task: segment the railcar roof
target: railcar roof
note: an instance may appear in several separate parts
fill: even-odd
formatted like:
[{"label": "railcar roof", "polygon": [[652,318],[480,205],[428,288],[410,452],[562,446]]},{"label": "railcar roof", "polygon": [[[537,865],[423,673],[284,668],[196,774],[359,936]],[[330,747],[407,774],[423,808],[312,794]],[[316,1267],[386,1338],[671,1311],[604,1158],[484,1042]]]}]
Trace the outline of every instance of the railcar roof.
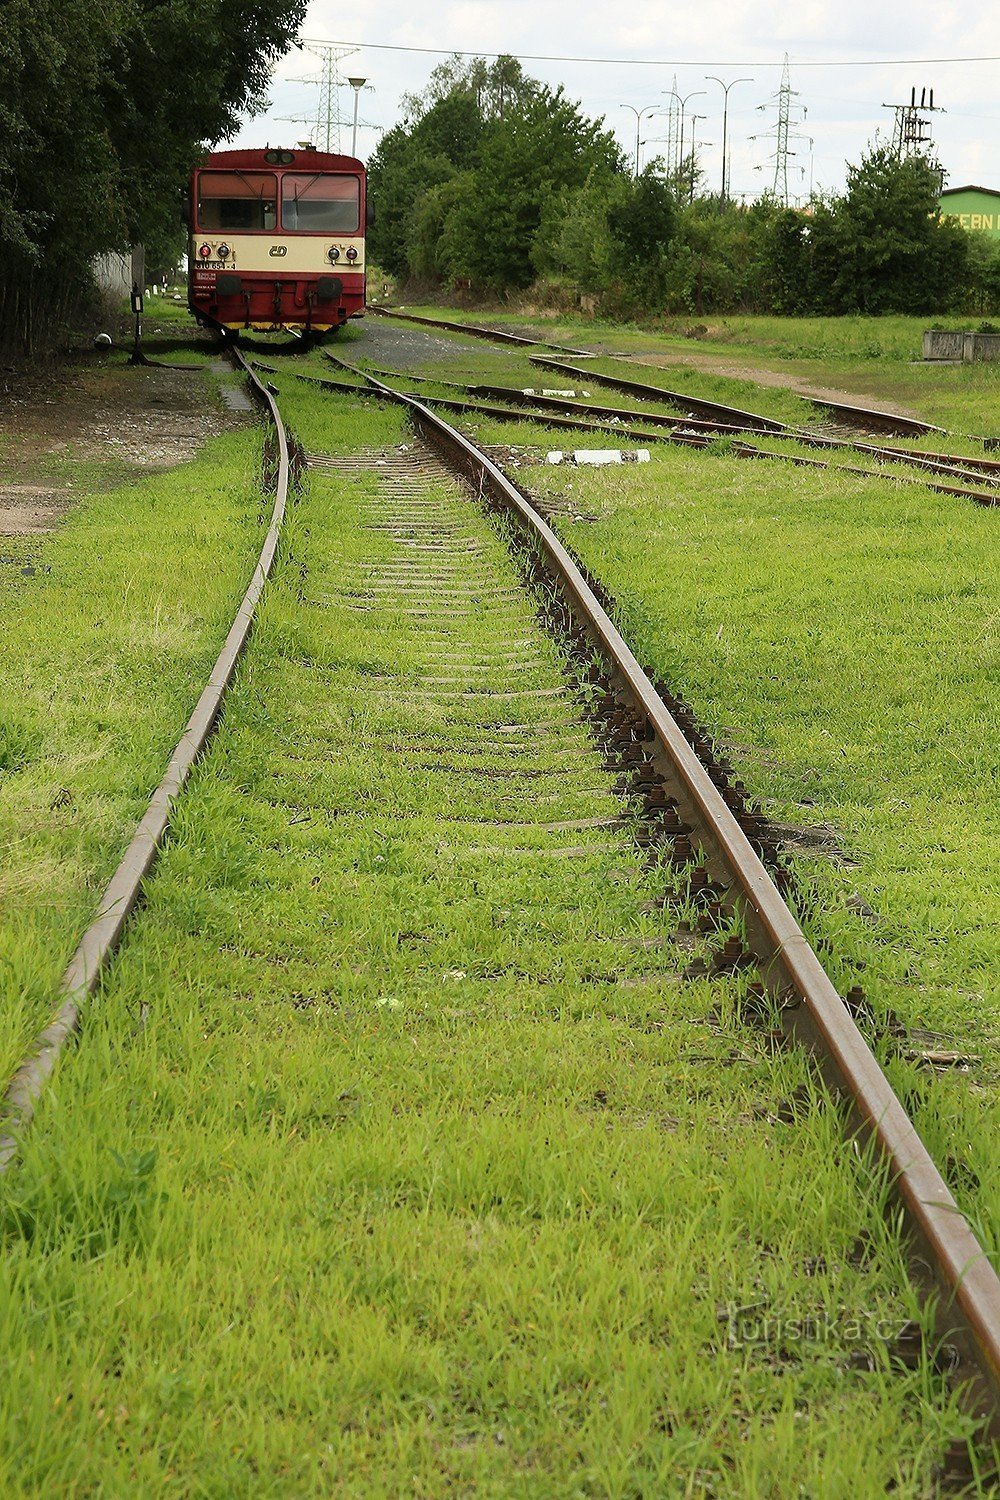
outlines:
[{"label": "railcar roof", "polygon": [[265,160],[265,152],[280,150],[289,152],[294,158],[292,162],[280,165],[277,170],[293,170],[305,168],[311,170],[365,171],[363,161],[353,157],[310,149],[269,146],[258,148],[217,151],[208,153],[198,169],[220,167],[253,167],[274,169],[276,164]]}]

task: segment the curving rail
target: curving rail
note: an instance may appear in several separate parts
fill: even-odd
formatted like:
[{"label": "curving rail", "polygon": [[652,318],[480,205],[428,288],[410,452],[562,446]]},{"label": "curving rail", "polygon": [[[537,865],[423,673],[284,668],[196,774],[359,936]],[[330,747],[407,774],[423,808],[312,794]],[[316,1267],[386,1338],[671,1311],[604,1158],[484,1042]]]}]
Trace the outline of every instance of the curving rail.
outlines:
[{"label": "curving rail", "polygon": [[484,453],[421,402],[369,378],[384,396],[406,406],[417,429],[467,475],[478,490],[510,509],[540,548],[567,596],[574,615],[613,664],[614,675],[654,733],[650,755],[669,782],[681,816],[697,827],[706,866],[713,878],[738,897],[749,940],[759,960],[762,977],[790,1035],[815,1053],[826,1078],[849,1103],[854,1123],[875,1143],[922,1250],[916,1269],[931,1271],[939,1293],[935,1308],[937,1337],[957,1346],[979,1377],[974,1377],[976,1410],[1000,1433],[1000,1279],[851,1015],[743,829],[566,547],[520,491]]},{"label": "curving rail", "polygon": [[[926,476],[920,479],[895,473],[896,482],[916,484],[987,507],[1000,505],[1000,490],[973,488],[971,484],[995,484],[1000,473],[1000,461],[934,453],[819,436],[793,427],[770,433],[746,425],[738,409],[718,408],[730,413],[731,421],[677,417],[626,408],[609,407],[537,394],[507,386],[470,385],[390,370],[363,370],[324,350],[329,362],[367,382],[372,374],[408,383],[427,384],[504,401],[504,406],[437,396],[424,396],[424,405],[458,414],[478,415],[502,421],[534,420],[550,427],[613,435],[643,442],[665,442],[690,447],[707,447],[714,437],[782,438],[812,450],[854,453],[882,462],[906,464]],[[825,461],[735,440],[728,451],[736,458],[767,459],[800,467],[830,468]],[[364,394],[364,387],[351,387],[345,382],[296,372],[297,378],[327,387]],[[874,470],[841,464],[838,472],[863,478],[877,477]],[[968,481],[963,484],[946,483],[947,477]],[[527,417],[515,410],[511,406],[527,408]],[[274,367],[258,363],[258,367],[274,373]],[[367,388],[378,394],[378,380]]]},{"label": "curving rail", "polygon": [[174,804],[208,742],[251,629],[260,595],[273,565],[286,508],[290,469],[288,441],[272,392],[255,375],[238,350],[230,350],[248,378],[255,395],[267,407],[277,435],[278,459],[272,516],[253,574],[207,683],[169,761],[168,767],[99,903],[97,914],[84,932],[60,982],[57,1011],[47,1026],[39,1033],[5,1091],[0,1120],[0,1174],[6,1171],[17,1156],[19,1141],[33,1119],[35,1105],[66,1044],[79,1028],[82,1005],[92,996],[113,953],[169,826]]},{"label": "curving rail", "polygon": [[[741,417],[744,430],[779,430],[785,426],[758,415],[706,401],[700,401],[663,388],[592,371],[584,372],[541,355],[528,355],[533,363],[566,373],[585,374],[590,380],[641,395],[644,391],[650,393],[645,397],[700,410],[707,420],[717,415],[726,422],[726,413]],[[888,411],[806,396],[804,400],[818,410],[827,412],[832,420],[865,432],[881,431],[891,435],[923,437],[932,434],[948,435],[946,429],[927,422]],[[394,308],[373,306],[369,310],[382,316],[502,343],[549,349],[561,354],[590,358],[598,357],[595,351],[556,344],[541,338],[536,339],[484,325],[468,324],[406,313]],[[997,438],[975,438],[991,449],[1000,444]],[[927,455],[932,458],[947,458],[947,455]],[[797,433],[800,429],[792,427],[784,430]],[[606,358],[623,358],[616,354]]]}]

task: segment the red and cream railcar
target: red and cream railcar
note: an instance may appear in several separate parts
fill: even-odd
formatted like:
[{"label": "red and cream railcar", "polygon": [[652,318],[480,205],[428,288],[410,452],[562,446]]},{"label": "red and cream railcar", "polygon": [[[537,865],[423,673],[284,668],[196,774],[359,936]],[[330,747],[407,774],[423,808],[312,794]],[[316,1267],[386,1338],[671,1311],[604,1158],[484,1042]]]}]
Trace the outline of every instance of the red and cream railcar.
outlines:
[{"label": "red and cream railcar", "polygon": [[230,150],[212,153],[193,175],[190,199],[189,306],[199,321],[234,331],[293,329],[319,334],[341,327],[349,317],[362,315],[365,303],[365,232],[367,213],[365,169],[359,159],[307,149]]}]

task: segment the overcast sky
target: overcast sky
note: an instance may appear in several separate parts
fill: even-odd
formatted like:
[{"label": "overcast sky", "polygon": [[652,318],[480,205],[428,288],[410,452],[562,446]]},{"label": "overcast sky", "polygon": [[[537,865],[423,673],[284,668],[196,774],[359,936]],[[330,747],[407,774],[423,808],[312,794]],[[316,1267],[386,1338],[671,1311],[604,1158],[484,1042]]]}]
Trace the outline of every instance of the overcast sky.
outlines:
[{"label": "overcast sky", "polygon": [[[565,89],[590,117],[603,117],[632,159],[636,145],[636,110],[665,108],[671,87],[687,97],[686,145],[694,128],[709,189],[721,182],[722,88],[705,74],[738,81],[729,93],[730,191],[753,199],[774,183],[778,88],[787,51],[792,92],[788,192],[805,200],[811,179],[817,191],[841,189],[847,161],[856,163],[877,130],[891,137],[894,112],[881,106],[909,100],[911,88],[933,90],[937,112],[928,116],[936,150],[951,187],[975,183],[1000,189],[1000,10],[968,0],[891,0],[882,6],[872,0],[727,0],[653,0],[612,6],[592,0],[481,0],[416,5],[398,0],[369,0],[352,11],[336,0],[311,0],[302,37],[357,48],[338,62],[340,74],[368,79],[360,98],[359,156],[368,158],[382,131],[400,120],[400,95],[423,89],[434,66],[455,50],[473,54],[514,53],[531,76]],[[235,145],[283,144],[317,136],[316,129],[282,117],[318,117],[319,93],[318,78],[322,60],[307,50],[294,50],[276,69],[268,113],[246,123]],[[663,150],[667,121],[654,115],[641,120],[642,161]],[[350,151],[354,95],[346,83],[341,90],[341,150]]]}]

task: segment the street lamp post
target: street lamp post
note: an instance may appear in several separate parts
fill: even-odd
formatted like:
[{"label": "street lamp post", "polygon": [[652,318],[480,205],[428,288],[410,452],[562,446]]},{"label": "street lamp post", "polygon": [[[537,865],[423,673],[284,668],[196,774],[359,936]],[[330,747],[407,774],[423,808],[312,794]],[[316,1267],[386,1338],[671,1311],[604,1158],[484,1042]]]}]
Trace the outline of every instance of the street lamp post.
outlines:
[{"label": "street lamp post", "polygon": [[814,156],[814,138],[809,137],[808,141],[810,149],[809,166],[809,197],[808,201],[811,206],[813,195]]},{"label": "street lamp post", "polygon": [[641,122],[644,117],[654,115],[660,112],[658,106],[649,106],[639,109],[627,104],[623,104],[619,107],[627,108],[636,115],[636,128],[634,162],[634,177],[637,178],[639,174],[640,131]]},{"label": "street lamp post", "polygon": [[[691,92],[687,95],[682,97],[674,89],[665,92],[678,101],[680,108],[680,134],[679,157],[679,175],[684,172],[684,135],[685,107],[690,98],[704,95],[706,91],[700,90]],[[693,173],[689,197],[693,197]]]},{"label": "street lamp post", "polygon": [[359,103],[360,93],[366,82],[366,77],[349,77],[348,81],[354,92],[353,128],[352,133],[352,147],[351,152],[352,156],[356,156],[356,147],[358,124]]},{"label": "street lamp post", "polygon": [[722,180],[720,198],[720,213],[724,210],[727,194],[727,131],[728,97],[729,89],[738,83],[755,81],[751,77],[739,78],[731,81],[727,84],[722,79],[712,75],[706,75],[706,81],[715,81],[723,88],[724,96],[724,104],[722,146]]},{"label": "street lamp post", "polygon": [[691,125],[691,147],[689,153],[691,164],[688,185],[688,199],[689,203],[693,202],[695,178],[697,167],[697,151],[699,146],[707,143],[696,141],[698,121],[705,121],[708,117],[704,115],[700,116],[693,113],[689,117]]}]

